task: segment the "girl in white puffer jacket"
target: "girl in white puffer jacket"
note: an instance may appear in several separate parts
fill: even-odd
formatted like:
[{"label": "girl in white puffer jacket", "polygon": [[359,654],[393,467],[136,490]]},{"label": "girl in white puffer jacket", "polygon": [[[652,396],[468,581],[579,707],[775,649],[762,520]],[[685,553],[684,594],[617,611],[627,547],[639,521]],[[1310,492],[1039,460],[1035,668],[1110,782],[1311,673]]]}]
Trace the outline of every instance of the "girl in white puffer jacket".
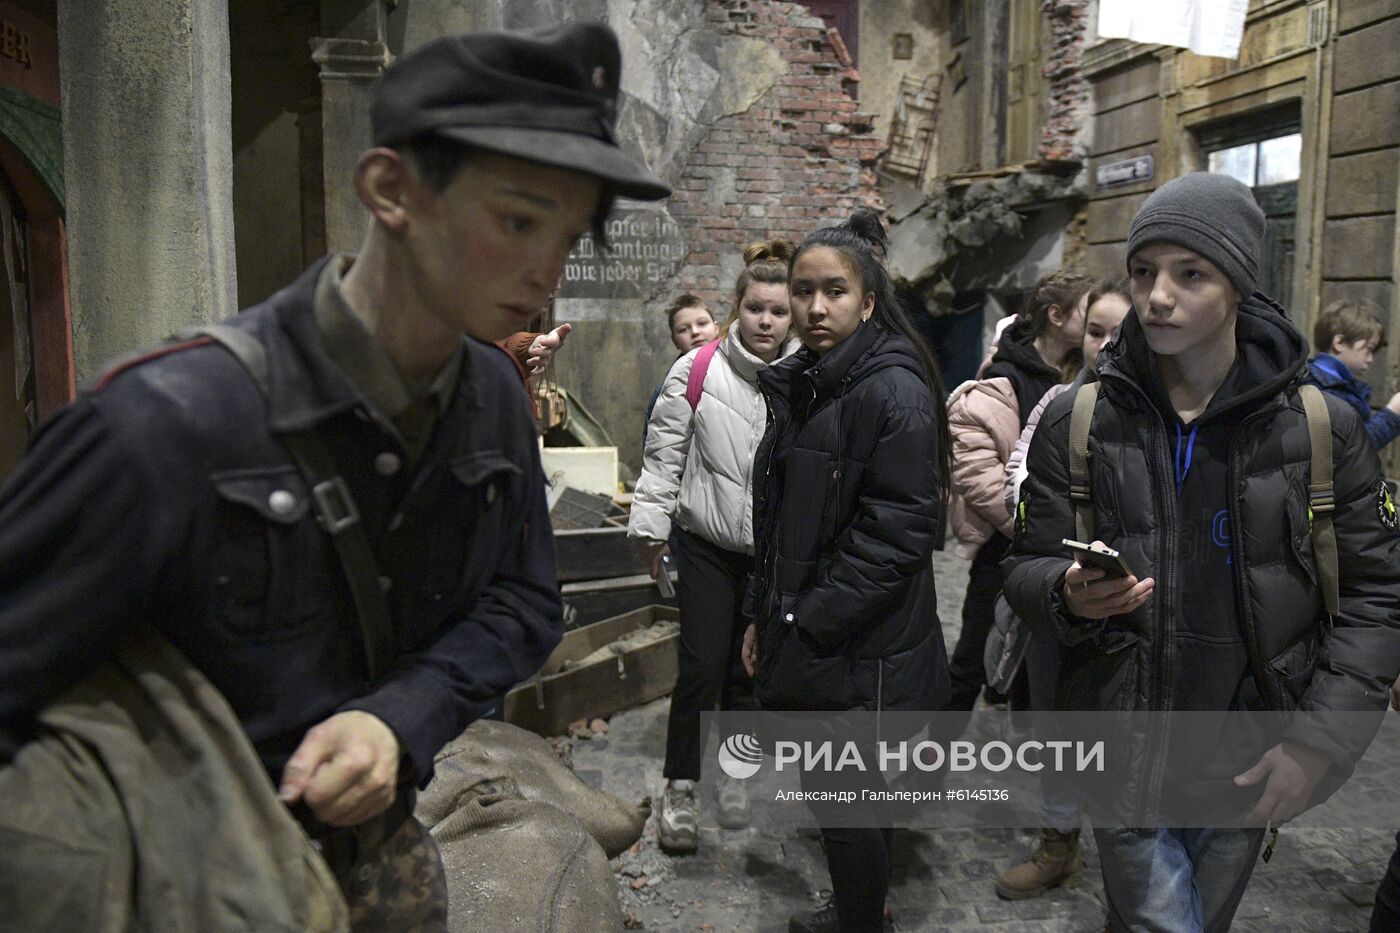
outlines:
[{"label": "girl in white puffer jacket", "polygon": [[[657,575],[664,544],[675,530],[679,575],[680,637],[678,675],[669,716],[660,829],[661,846],[672,852],[693,852],[697,843],[698,808],[695,793],[705,742],[700,713],[729,705],[727,677],[737,657],[744,629],[741,607],[753,562],[752,469],[755,451],[766,429],[767,407],[756,382],[759,370],[795,350],[799,343],[789,336],[787,272],[794,245],[784,240],[751,244],[744,252],[745,268],[737,281],[734,311],[719,340],[684,355],[671,367],[649,421],[642,473],[634,493],[629,528]],[[718,792],[720,824],[732,828],[748,824],[749,806],[741,784],[721,779]]]}]

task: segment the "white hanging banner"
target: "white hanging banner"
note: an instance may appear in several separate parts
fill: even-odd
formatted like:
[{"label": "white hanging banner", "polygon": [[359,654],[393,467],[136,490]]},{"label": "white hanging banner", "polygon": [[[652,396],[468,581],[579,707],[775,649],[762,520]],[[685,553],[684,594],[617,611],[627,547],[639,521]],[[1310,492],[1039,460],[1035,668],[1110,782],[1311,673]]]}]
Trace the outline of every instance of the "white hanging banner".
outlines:
[{"label": "white hanging banner", "polygon": [[1249,0],[1151,0],[1100,0],[1098,34],[1104,38],[1125,38],[1142,43],[1167,45],[1187,48],[1200,55],[1236,59],[1239,54]]}]

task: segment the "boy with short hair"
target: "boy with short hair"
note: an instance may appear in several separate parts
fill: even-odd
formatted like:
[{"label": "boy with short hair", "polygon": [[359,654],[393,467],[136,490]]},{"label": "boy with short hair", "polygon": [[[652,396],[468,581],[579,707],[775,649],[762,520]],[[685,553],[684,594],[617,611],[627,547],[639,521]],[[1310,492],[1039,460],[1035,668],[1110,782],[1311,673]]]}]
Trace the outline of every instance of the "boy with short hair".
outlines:
[{"label": "boy with short hair", "polygon": [[[1340,602],[1324,646],[1316,636],[1325,620],[1316,559],[1309,547],[1311,463],[1310,431],[1298,393],[1306,377],[1306,343],[1277,305],[1255,292],[1265,220],[1248,187],[1229,177],[1197,173],[1168,182],[1147,199],[1129,227],[1128,260],[1134,309],[1096,363],[1100,382],[1087,445],[1094,535],[1119,551],[1137,575],[1114,579],[1074,561],[1060,541],[1077,536],[1069,466],[1070,421],[1076,393],[1065,393],[1047,408],[1030,448],[1005,592],[1012,609],[1036,631],[1053,633],[1064,645],[1057,697],[1061,709],[1157,712],[1256,710],[1382,710],[1400,660],[1400,526],[1381,478],[1377,455],[1352,407],[1325,395],[1331,426]],[[1096,832],[1113,929],[1225,930],[1244,892],[1268,821],[1276,825],[1302,813],[1323,776],[1346,777],[1364,751],[1364,743],[1298,727],[1256,761],[1231,761],[1232,747],[1192,739],[1199,747],[1219,749],[1191,779],[1162,788],[1173,794],[1243,797],[1244,829],[1120,828],[1102,825]],[[1146,733],[1121,735],[1123,760],[1147,762],[1147,778],[1133,772],[1116,791],[1128,799],[1151,799],[1162,760]]]},{"label": "boy with short hair", "polygon": [[1375,352],[1384,343],[1380,308],[1367,300],[1339,300],[1328,305],[1315,322],[1313,337],[1316,354],[1309,364],[1309,382],[1349,403],[1362,418],[1368,435],[1378,450],[1400,435],[1400,393],[1394,394],[1384,407],[1373,412],[1370,405],[1371,386],[1362,378],[1372,365]]},{"label": "boy with short hair", "polygon": [[205,336],[163,346],[114,368],[45,424],[0,498],[0,766],[35,736],[38,711],[152,625],[227,699],[279,794],[320,848],[349,902],[352,930],[447,929],[446,880],[433,838],[413,816],[414,787],[431,779],[436,752],[541,666],[562,636],[561,604],[535,429],[513,364],[491,342],[521,329],[544,305],[575,242],[590,229],[601,231],[616,196],[658,201],[670,190],[618,146],[614,132],[622,62],[616,35],[602,24],[572,23],[530,33],[481,33],[437,38],[399,59],[375,85],[371,111],[373,143],[356,165],[355,191],[372,218],[359,255],[321,259],[286,289],[226,322],[221,343]]}]

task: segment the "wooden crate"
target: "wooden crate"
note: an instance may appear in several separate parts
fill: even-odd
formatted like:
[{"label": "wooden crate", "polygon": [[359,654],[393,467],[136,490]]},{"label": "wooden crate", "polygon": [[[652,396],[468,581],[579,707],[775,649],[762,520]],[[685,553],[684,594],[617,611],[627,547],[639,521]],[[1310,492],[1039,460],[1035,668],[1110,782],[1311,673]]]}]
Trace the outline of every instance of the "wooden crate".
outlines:
[{"label": "wooden crate", "polygon": [[638,558],[636,544],[628,538],[626,527],[609,527],[554,531],[559,582],[563,583],[604,579],[637,575],[650,571]]},{"label": "wooden crate", "polygon": [[650,606],[568,632],[536,677],[512,690],[505,699],[504,720],[545,736],[564,734],[572,721],[609,716],[615,712],[659,698],[673,691],[677,673],[678,633],[640,647],[626,653],[567,671],[561,670],[566,662],[583,658],[623,636],[660,620],[679,620],[678,610],[663,606]]},{"label": "wooden crate", "polygon": [[[561,586],[562,597],[565,605],[565,628],[571,630],[590,625],[652,605],[675,607],[678,600],[662,596],[656,583],[647,573],[627,577],[566,583]],[[672,571],[673,587],[676,574]]]}]

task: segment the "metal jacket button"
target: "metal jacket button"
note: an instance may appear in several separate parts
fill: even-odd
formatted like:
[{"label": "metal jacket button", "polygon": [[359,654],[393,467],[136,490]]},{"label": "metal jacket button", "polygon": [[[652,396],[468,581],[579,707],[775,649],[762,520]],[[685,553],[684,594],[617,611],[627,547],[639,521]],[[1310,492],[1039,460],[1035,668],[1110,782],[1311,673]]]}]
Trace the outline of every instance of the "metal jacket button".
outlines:
[{"label": "metal jacket button", "polygon": [[382,475],[386,476],[390,476],[396,473],[401,467],[401,460],[399,456],[392,452],[386,451],[377,455],[374,460],[374,465],[377,472]]},{"label": "metal jacket button", "polygon": [[268,507],[275,515],[287,515],[297,506],[296,498],[291,492],[284,490],[276,490],[270,494],[268,501]]}]

